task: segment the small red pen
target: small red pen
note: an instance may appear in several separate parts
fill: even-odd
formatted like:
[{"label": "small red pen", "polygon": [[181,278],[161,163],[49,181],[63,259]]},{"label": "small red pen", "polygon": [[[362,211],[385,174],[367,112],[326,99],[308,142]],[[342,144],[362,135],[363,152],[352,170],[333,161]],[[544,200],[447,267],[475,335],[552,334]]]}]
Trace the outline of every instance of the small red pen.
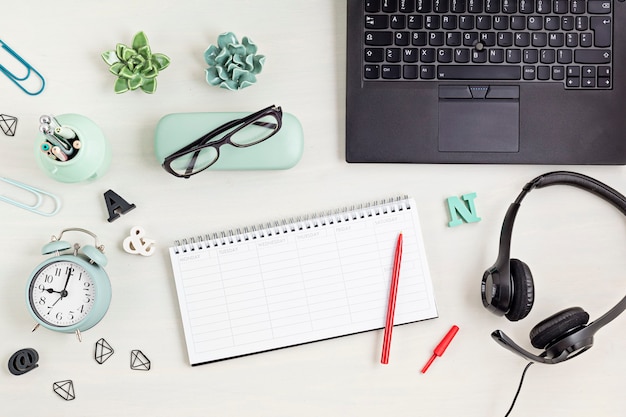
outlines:
[{"label": "small red pen", "polygon": [[381,359],[381,364],[388,364],[393,326],[395,310],[397,294],[403,243],[403,236],[401,232],[398,236],[395,251],[392,278],[390,289],[386,322],[384,333],[384,338]]},{"label": "small red pen", "polygon": [[460,327],[453,325],[452,327],[440,342],[434,350],[434,352],[432,356],[420,372],[425,373],[436,358],[442,356],[445,351],[453,338],[454,338]]}]

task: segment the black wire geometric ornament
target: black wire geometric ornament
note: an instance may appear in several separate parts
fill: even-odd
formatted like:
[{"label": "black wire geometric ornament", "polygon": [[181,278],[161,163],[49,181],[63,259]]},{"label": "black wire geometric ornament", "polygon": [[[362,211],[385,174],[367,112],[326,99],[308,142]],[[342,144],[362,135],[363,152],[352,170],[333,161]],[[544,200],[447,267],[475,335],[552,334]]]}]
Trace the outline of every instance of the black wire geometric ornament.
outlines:
[{"label": "black wire geometric ornament", "polygon": [[113,348],[110,345],[105,339],[101,338],[96,342],[95,351],[95,360],[100,364],[102,364],[112,356],[114,352]]},{"label": "black wire geometric ornament", "polygon": [[132,350],[131,355],[130,369],[135,370],[141,370],[146,371],[150,370],[151,364],[150,360],[139,350]]},{"label": "black wire geometric ornament", "polygon": [[0,114],[0,127],[6,136],[14,136],[16,131],[17,121],[18,121],[17,117],[12,116],[5,114]]},{"label": "black wire geometric ornament", "polygon": [[66,380],[53,383],[53,388],[54,392],[66,401],[70,401],[75,399],[75,393],[73,383],[71,380]]}]

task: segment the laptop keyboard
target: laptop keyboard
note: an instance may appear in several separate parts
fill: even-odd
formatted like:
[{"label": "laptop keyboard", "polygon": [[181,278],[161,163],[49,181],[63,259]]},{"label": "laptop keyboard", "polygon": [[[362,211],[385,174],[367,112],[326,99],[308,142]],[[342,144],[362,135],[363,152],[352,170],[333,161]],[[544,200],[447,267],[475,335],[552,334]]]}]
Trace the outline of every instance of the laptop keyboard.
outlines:
[{"label": "laptop keyboard", "polygon": [[413,81],[420,82],[449,80],[484,81],[561,82],[566,89],[612,89],[612,66],[613,0],[364,0],[363,61],[363,79],[367,81]]}]

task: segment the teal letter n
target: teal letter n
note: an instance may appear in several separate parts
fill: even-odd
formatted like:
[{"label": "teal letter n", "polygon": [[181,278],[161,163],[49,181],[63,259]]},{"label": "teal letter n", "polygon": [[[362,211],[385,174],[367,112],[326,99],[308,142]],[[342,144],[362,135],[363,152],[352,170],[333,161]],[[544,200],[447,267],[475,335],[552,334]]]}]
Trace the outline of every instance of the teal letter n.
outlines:
[{"label": "teal letter n", "polygon": [[454,227],[463,224],[463,220],[468,223],[478,222],[482,219],[476,215],[476,210],[474,200],[476,197],[476,193],[463,194],[462,197],[463,201],[456,196],[450,197],[447,200],[451,220],[448,224],[449,227]]}]

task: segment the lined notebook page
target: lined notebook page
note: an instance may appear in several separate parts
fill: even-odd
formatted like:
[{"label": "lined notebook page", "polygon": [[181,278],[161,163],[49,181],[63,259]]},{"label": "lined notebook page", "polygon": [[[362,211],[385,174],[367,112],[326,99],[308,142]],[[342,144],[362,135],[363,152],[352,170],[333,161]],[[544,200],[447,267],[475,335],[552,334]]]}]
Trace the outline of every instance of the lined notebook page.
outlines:
[{"label": "lined notebook page", "polygon": [[404,243],[394,324],[403,324],[436,317],[437,313],[415,202],[411,199],[400,199],[379,204],[241,232],[226,236],[184,240],[169,249],[190,364],[195,365],[382,328],[385,322],[396,239],[403,232]]}]

